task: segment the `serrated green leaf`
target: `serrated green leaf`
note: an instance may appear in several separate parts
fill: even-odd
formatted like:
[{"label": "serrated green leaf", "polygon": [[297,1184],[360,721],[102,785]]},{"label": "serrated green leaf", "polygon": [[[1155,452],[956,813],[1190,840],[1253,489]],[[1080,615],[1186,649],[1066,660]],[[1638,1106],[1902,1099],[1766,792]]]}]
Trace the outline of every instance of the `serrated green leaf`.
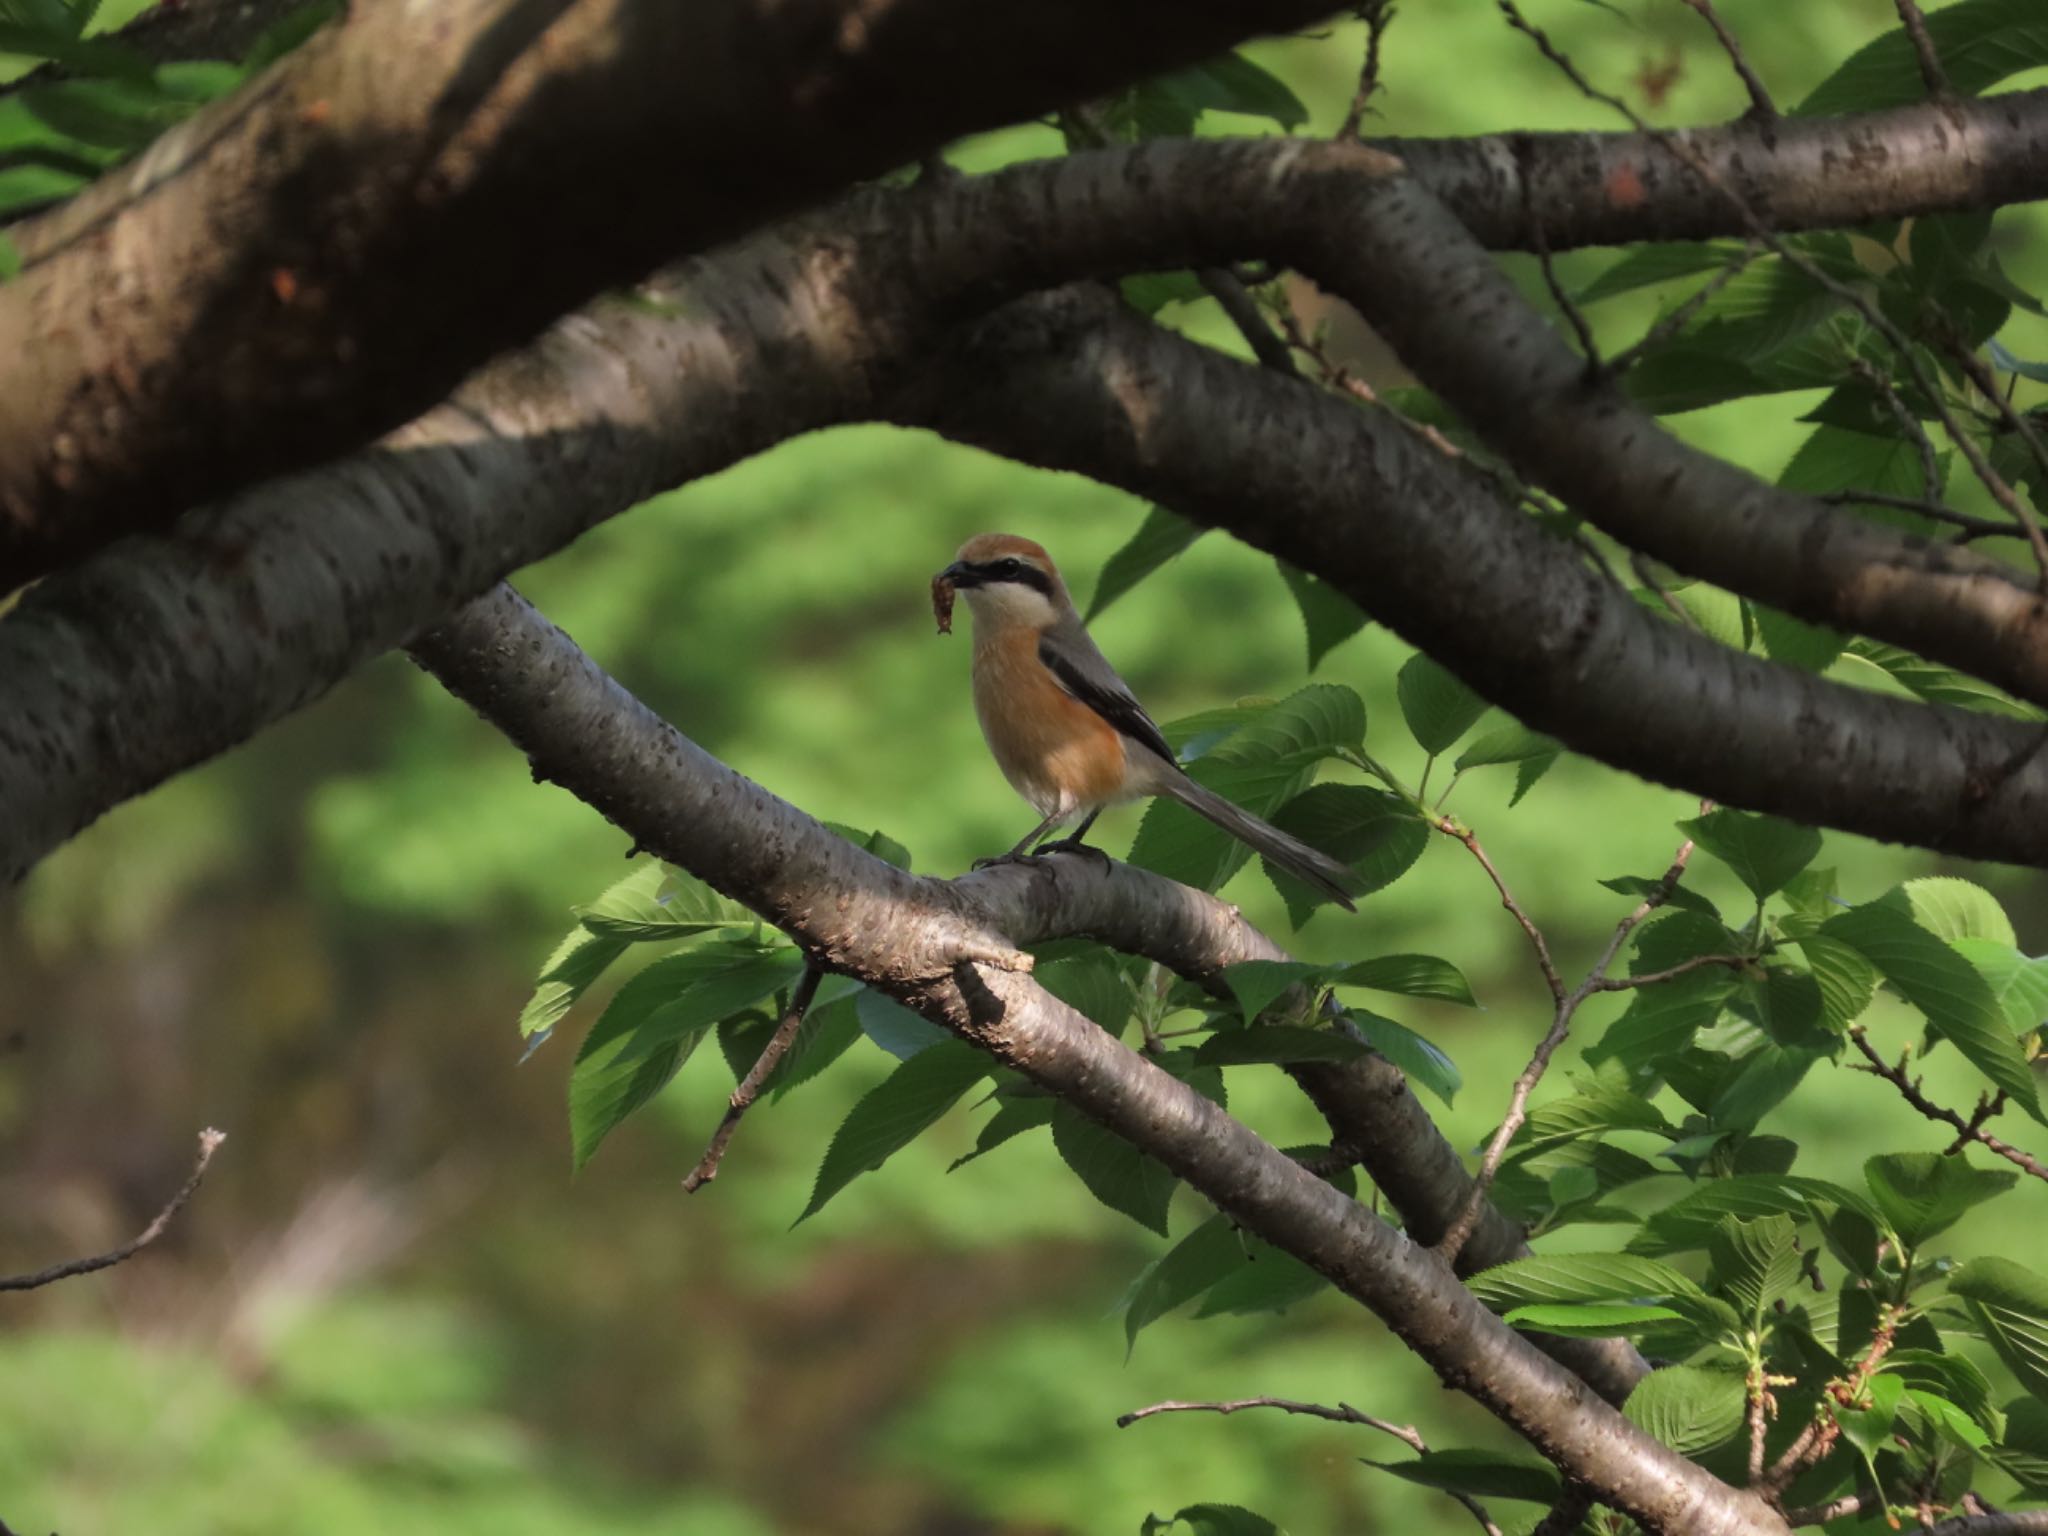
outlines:
[{"label": "serrated green leaf", "polygon": [[519,1025],[528,1055],[547,1039],[554,1028],[595,979],[628,948],[625,941],[594,935],[579,925],[568,933],[543,964],[533,993],[521,1011]]},{"label": "serrated green leaf", "polygon": [[1751,601],[1751,616],[1769,657],[1775,661],[1815,673],[1823,672],[1840,656],[1847,643],[1847,637],[1836,631],[1804,622],[1767,605]]},{"label": "serrated green leaf", "polygon": [[1293,989],[1319,983],[1324,977],[1324,967],[1297,961],[1250,960],[1227,966],[1221,974],[1226,986],[1238,1003],[1240,1014],[1246,1024],[1252,1023],[1278,999]]},{"label": "serrated green leaf", "polygon": [[1663,1324],[1685,1322],[1685,1315],[1671,1308],[1657,1305],[1613,1303],[1570,1305],[1535,1305],[1517,1308],[1505,1314],[1503,1320],[1511,1326],[1572,1337],[1593,1338],[1633,1336]]},{"label": "serrated green leaf", "polygon": [[1835,1415],[1844,1436],[1869,1462],[1884,1448],[1893,1431],[1899,1404],[1904,1395],[1905,1383],[1897,1376],[1879,1375],[1867,1381],[1864,1400],[1854,1408],[1837,1405]]},{"label": "serrated green leaf", "polygon": [[[1972,96],[2022,70],[2048,64],[2048,20],[2031,0],[1963,0],[1957,4],[1930,11],[1925,18],[1928,34],[1953,90]],[[1924,99],[1926,91],[1915,48],[1902,27],[1887,32],[1851,55],[1797,107],[1796,115],[1812,117],[1906,105]]]},{"label": "serrated green leaf", "polygon": [[890,1076],[859,1100],[835,1133],[820,1166],[813,1192],[798,1221],[809,1218],[858,1175],[875,1169],[934,1124],[975,1084],[994,1071],[992,1060],[963,1041],[949,1039],[905,1059]]},{"label": "serrated green leaf", "polygon": [[1562,1485],[1557,1470],[1545,1461],[1479,1450],[1451,1449],[1424,1453],[1411,1461],[1366,1463],[1421,1486],[1473,1496],[1549,1504],[1558,1498]]},{"label": "serrated green leaf", "polygon": [[1676,1131],[1664,1114],[1646,1097],[1617,1083],[1589,1077],[1578,1079],[1572,1096],[1536,1107],[1530,1114],[1517,1145],[1537,1148],[1590,1135],[1603,1135],[1620,1130],[1641,1130],[1676,1135]]},{"label": "serrated green leaf", "polygon": [[841,823],[827,821],[822,824],[834,834],[875,855],[896,868],[907,871],[911,868],[911,854],[904,845],[879,830],[866,831]]},{"label": "serrated green leaf", "polygon": [[[1430,831],[1413,806],[1387,793],[1358,784],[1316,784],[1296,795],[1269,818],[1274,825],[1324,851],[1348,866],[1357,878],[1353,894],[1358,901],[1391,885],[1413,867],[1428,844]],[[1264,871],[1287,903],[1291,919],[1298,927],[1326,897],[1264,860]]]},{"label": "serrated green leaf", "polygon": [[1866,1011],[1874,997],[1879,978],[1876,968],[1851,944],[1822,932],[1804,937],[1796,941],[1821,992],[1823,1026],[1840,1033]]},{"label": "serrated green leaf", "polygon": [[745,908],[718,895],[695,876],[648,860],[588,905],[574,910],[583,926],[593,933],[634,942],[673,941],[713,931],[756,928],[761,919]]},{"label": "serrated green leaf", "polygon": [[1510,722],[1482,733],[1455,758],[1454,767],[1459,772],[1478,767],[1522,762],[1547,756],[1554,757],[1561,747],[1554,738],[1532,731],[1518,723]]},{"label": "serrated green leaf", "polygon": [[1968,1450],[1975,1451],[1982,1450],[1990,1444],[1990,1436],[1956,1405],[1937,1395],[1922,1389],[1908,1387],[1904,1394],[1905,1405],[1910,1409],[1917,1409],[1942,1437]]},{"label": "serrated green leaf", "polygon": [[1599,880],[1601,886],[1616,893],[1644,898],[1656,893],[1663,895],[1661,905],[1670,910],[1686,910],[1700,914],[1718,923],[1718,910],[1707,898],[1681,884],[1664,893],[1661,878],[1624,876]]},{"label": "serrated green leaf", "polygon": [[1673,242],[1643,245],[1630,250],[1578,293],[1577,302],[1585,305],[1627,292],[1718,271],[1743,253],[1742,245],[1732,242]]},{"label": "serrated green leaf", "polygon": [[1692,1300],[1704,1298],[1702,1288],[1676,1268],[1660,1261],[1626,1253],[1540,1254],[1495,1266],[1469,1278],[1468,1286],[1481,1300],[1497,1310],[1536,1304],[1578,1304],[1602,1301],[1682,1298]]},{"label": "serrated green leaf", "polygon": [[1955,1223],[1968,1209],[2011,1188],[2019,1180],[2016,1172],[1971,1167],[1961,1155],[1950,1157],[1934,1153],[1895,1153],[1870,1158],[1864,1165],[1865,1178],[1877,1207],[1906,1247],[1915,1248]]},{"label": "serrated green leaf", "polygon": [[1404,663],[1397,676],[1397,695],[1405,723],[1418,744],[1430,755],[1439,754],[1455,743],[1485,713],[1488,703],[1430,657],[1419,653]]},{"label": "serrated green leaf", "polygon": [[1219,1503],[1201,1503],[1183,1507],[1169,1521],[1148,1515],[1141,1529],[1141,1536],[1177,1536],[1176,1528],[1185,1526],[1188,1536],[1286,1536],[1273,1522],[1242,1506]]},{"label": "serrated green leaf", "polygon": [[1800,1276],[1801,1260],[1794,1220],[1782,1214],[1750,1219],[1732,1215],[1722,1218],[1707,1242],[1710,1270],[1710,1288],[1733,1303],[1753,1327],[1759,1327],[1772,1305],[1791,1291]]},{"label": "serrated green leaf", "polygon": [[1317,576],[1304,572],[1285,562],[1276,560],[1276,564],[1294,600],[1304,625],[1308,669],[1311,673],[1332,649],[1364,628],[1371,619],[1353,599]]},{"label": "serrated green leaf", "polygon": [[1308,123],[1308,110],[1285,82],[1240,53],[1230,53],[1160,79],[1158,83],[1192,114],[1213,110],[1266,118],[1289,130]]},{"label": "serrated green leaf", "polygon": [[1247,1244],[1243,1262],[1204,1294],[1194,1314],[1198,1319],[1222,1315],[1252,1315],[1282,1311],[1329,1288],[1329,1282],[1295,1257],[1256,1239]]},{"label": "serrated green leaf", "polygon": [[1009,1141],[1032,1130],[1049,1126],[1058,1101],[1043,1093],[1035,1093],[1028,1096],[1003,1096],[999,1090],[997,1110],[982,1126],[973,1149],[955,1160],[947,1169],[949,1173],[995,1150]]},{"label": "serrated green leaf", "polygon": [[1178,1180],[1169,1169],[1116,1134],[1063,1103],[1056,1106],[1051,1119],[1053,1142],[1063,1160],[1098,1201],[1164,1236],[1167,1231],[1167,1211]]},{"label": "serrated green leaf", "polygon": [[1627,1245],[1631,1253],[1655,1255],[1706,1247],[1724,1218],[1731,1215],[1753,1220],[1780,1214],[1803,1219],[1824,1206],[1842,1206],[1867,1213],[1873,1210],[1866,1196],[1820,1180],[1800,1176],[1751,1174],[1723,1178],[1700,1185],[1646,1219],[1643,1227]]},{"label": "serrated green leaf", "polygon": [[1678,823],[1680,828],[1704,851],[1728,866],[1759,901],[1770,896],[1813,861],[1823,843],[1819,831],[1774,817],[1722,808],[1701,817]]},{"label": "serrated green leaf", "polygon": [[1880,899],[1829,919],[1821,933],[1847,943],[1864,955],[1896,990],[1925,1015],[1934,1031],[1949,1042],[2028,1113],[2039,1120],[2041,1112],[2031,1071],[1996,999],[1978,971],[1949,945],[1917,925],[1904,909],[1904,899]]},{"label": "serrated green leaf", "polygon": [[2005,1426],[1998,1445],[1987,1452],[1987,1457],[2035,1496],[2048,1491],[2048,1403],[2035,1396],[2026,1396],[2009,1403],[2004,1410]]},{"label": "serrated green leaf", "polygon": [[2026,1390],[2037,1397],[2048,1398],[2048,1277],[2000,1256],[1971,1260],[1949,1278],[1949,1294],[1962,1299],[1982,1334]]},{"label": "serrated green leaf", "polygon": [[1413,1081],[1421,1084],[1449,1106],[1462,1084],[1462,1077],[1452,1059],[1429,1040],[1395,1021],[1356,1007],[1346,1009],[1346,1015],[1375,1051],[1395,1064]]},{"label": "serrated green leaf", "polygon": [[951,1039],[947,1032],[891,998],[864,985],[854,994],[853,1003],[861,1032],[884,1051],[900,1060],[907,1060],[926,1050]]},{"label": "serrated green leaf", "polygon": [[[1141,314],[1151,317],[1170,304],[1197,302],[1209,296],[1198,277],[1190,270],[1136,274],[1123,278],[1119,285],[1125,303]],[[1090,610],[1090,617],[1114,599],[1101,597],[1102,585],[1099,581],[1096,601]],[[1106,569],[1101,582],[1107,582],[1108,573]]]},{"label": "serrated green leaf", "polygon": [[1980,886],[1957,877],[1937,876],[1906,881],[1901,888],[1908,899],[1914,921],[1937,937],[1949,941],[1966,938],[1985,940],[2014,947],[2018,941],[2010,920],[1995,898]]},{"label": "serrated green leaf", "polygon": [[1122,595],[1188,548],[1205,530],[1163,507],[1153,506],[1132,538],[1113,554],[1103,568],[1085,616],[1090,622]]},{"label": "serrated green leaf", "polygon": [[654,962],[623,985],[587,1035],[572,1067],[568,1088],[573,1164],[580,1170],[611,1130],[665,1086],[703,1038],[719,1021],[792,983],[804,965],[794,951],[722,946],[692,949]]},{"label": "serrated green leaf", "polygon": [[1743,1378],[1739,1373],[1681,1364],[1663,1367],[1646,1375],[1631,1393],[1623,1409],[1625,1417],[1666,1446],[1690,1458],[1732,1439],[1744,1423],[1748,1402]]},{"label": "serrated green leaf", "polygon": [[1200,1295],[1244,1262],[1245,1240],[1225,1217],[1212,1216],[1141,1272],[1126,1292],[1122,1305],[1127,1346],[1134,1346],[1138,1334],[1149,1324]]},{"label": "serrated green leaf", "polygon": [[2040,1028],[2048,1013],[2048,958],[2028,958],[2014,947],[1983,939],[1961,938],[1952,940],[1950,946],[1972,964],[1987,983],[2015,1034],[2028,1034]]},{"label": "serrated green leaf", "polygon": [[1985,683],[1894,647],[1859,637],[1850,640],[1844,651],[1844,666],[1857,662],[1877,672],[1907,692],[1926,701],[2031,721],[2040,721],[2044,716],[2038,708],[2021,702]]},{"label": "serrated green leaf", "polygon": [[1436,999],[1474,1008],[1478,1004],[1464,975],[1453,964],[1436,956],[1404,953],[1370,958],[1345,967],[1330,978],[1334,985],[1368,988],[1396,994]]},{"label": "serrated green leaf", "polygon": [[1120,1035],[1132,1015],[1135,1000],[1130,981],[1121,959],[1110,951],[1097,949],[1094,953],[1039,964],[1032,973],[1040,985],[1112,1035]]},{"label": "serrated green leaf", "polygon": [[1714,1022],[1735,985],[1727,973],[1717,968],[1702,968],[1635,991],[1625,1011],[1585,1053],[1585,1061],[1596,1066],[1611,1060],[1634,1076],[1654,1075],[1656,1070],[1668,1071],[1668,1059],[1689,1045],[1697,1033]]}]

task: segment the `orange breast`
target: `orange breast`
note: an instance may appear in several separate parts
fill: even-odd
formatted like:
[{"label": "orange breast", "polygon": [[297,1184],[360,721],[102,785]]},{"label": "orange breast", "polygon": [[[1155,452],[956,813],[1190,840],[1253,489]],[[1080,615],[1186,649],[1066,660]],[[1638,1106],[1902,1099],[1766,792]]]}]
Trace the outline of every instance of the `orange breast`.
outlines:
[{"label": "orange breast", "polygon": [[973,672],[976,710],[992,754],[1011,785],[1043,815],[1091,809],[1115,798],[1125,782],[1125,762],[1123,738],[1106,720],[1062,690],[1037,656],[1038,633],[1020,627],[997,632],[986,641],[977,635]]}]

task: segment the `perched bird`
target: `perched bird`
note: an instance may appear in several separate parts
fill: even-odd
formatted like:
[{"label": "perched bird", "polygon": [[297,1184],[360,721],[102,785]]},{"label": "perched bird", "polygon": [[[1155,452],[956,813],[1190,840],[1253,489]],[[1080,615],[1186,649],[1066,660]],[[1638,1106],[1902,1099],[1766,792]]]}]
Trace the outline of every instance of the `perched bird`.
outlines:
[{"label": "perched bird", "polygon": [[1149,795],[1166,796],[1190,808],[1301,880],[1350,909],[1356,878],[1344,865],[1258,818],[1192,779],[1179,764],[1172,748],[1089,636],[1047,551],[1031,540],[993,532],[970,539],[932,585],[942,633],[949,628],[952,592],[965,593],[975,623],[972,671],[975,707],[985,738],[1005,778],[1044,819],[1001,860],[1022,859],[1037,840],[1079,815],[1081,824],[1065,839],[1039,845],[1037,853],[1086,850],[1082,839],[1104,806]]}]

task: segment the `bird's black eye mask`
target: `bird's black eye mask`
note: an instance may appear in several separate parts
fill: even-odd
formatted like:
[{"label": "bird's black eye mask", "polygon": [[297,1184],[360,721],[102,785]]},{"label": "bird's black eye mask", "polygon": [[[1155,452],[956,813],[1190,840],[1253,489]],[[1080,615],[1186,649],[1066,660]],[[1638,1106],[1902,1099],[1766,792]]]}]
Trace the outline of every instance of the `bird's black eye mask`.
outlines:
[{"label": "bird's black eye mask", "polygon": [[1013,557],[978,562],[957,561],[942,574],[956,587],[963,588],[1009,583],[1027,586],[1050,598],[1053,594],[1053,583],[1049,574],[1032,562]]}]

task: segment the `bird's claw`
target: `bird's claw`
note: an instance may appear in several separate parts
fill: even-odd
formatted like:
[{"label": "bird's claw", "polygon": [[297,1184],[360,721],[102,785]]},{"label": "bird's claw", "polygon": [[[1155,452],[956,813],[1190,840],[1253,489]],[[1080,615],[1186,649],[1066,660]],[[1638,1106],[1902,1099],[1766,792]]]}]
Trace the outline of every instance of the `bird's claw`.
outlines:
[{"label": "bird's claw", "polygon": [[1038,853],[1013,850],[1002,854],[977,859],[973,861],[970,867],[975,871],[1012,864],[1029,863],[1038,857]]},{"label": "bird's claw", "polygon": [[1034,858],[1059,853],[1070,853],[1086,857],[1099,863],[1106,870],[1113,861],[1106,851],[1077,839],[1071,838],[1043,845],[1035,851]]}]

